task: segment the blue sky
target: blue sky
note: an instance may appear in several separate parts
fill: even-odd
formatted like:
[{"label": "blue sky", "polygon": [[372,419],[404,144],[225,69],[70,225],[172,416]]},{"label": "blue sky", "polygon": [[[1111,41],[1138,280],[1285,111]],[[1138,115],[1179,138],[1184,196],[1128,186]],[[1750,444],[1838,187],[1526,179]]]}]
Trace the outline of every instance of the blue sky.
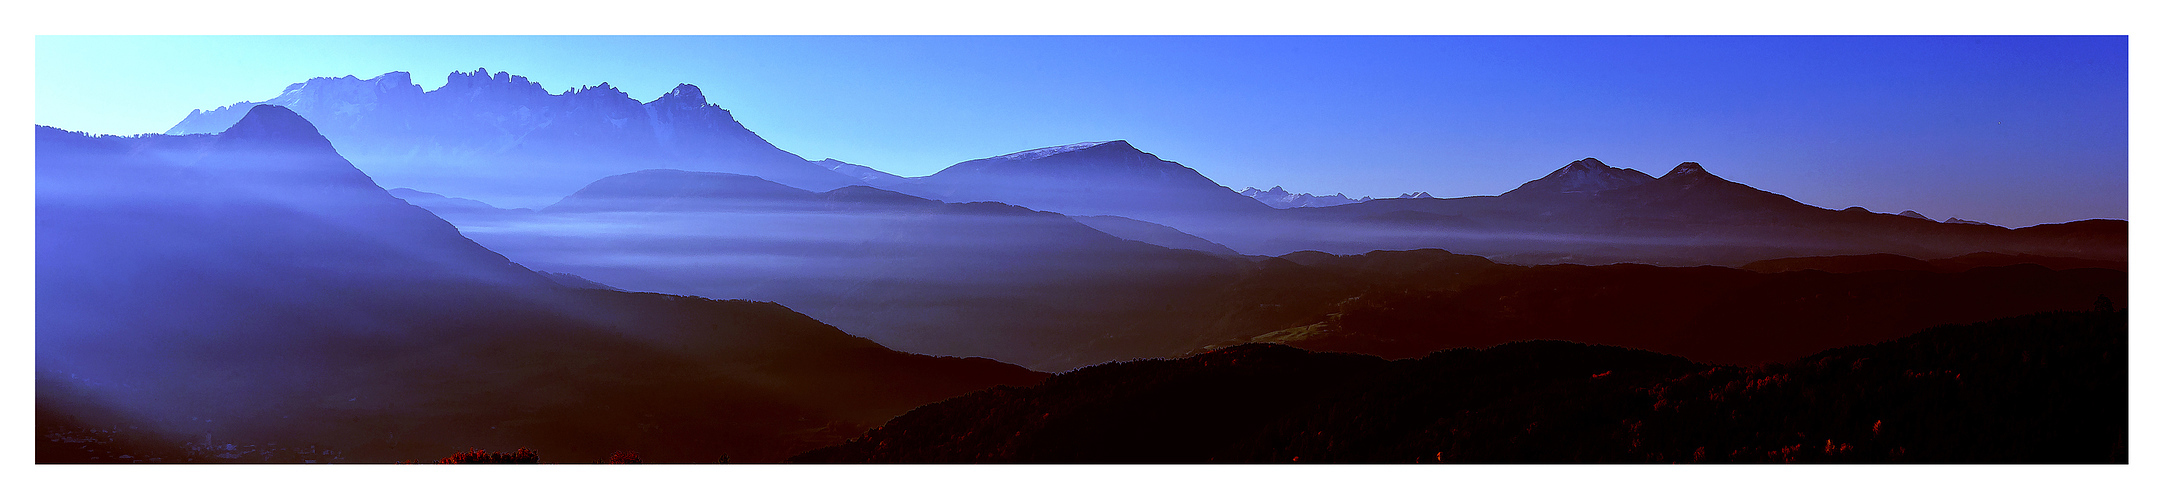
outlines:
[{"label": "blue sky", "polygon": [[1117,139],[1199,170],[1225,185],[1379,197],[1420,190],[1443,196],[1496,194],[1587,155],[1657,176],[1681,161],[1698,161],[1718,175],[1831,209],[1857,205],[1884,212],[1909,210],[2015,226],[2128,215],[2128,49],[2122,37],[426,37],[37,37],[35,51],[37,123],[115,135],[163,131],[191,110],[272,97],[286,85],[312,77],[414,72],[416,83],[434,89],[450,71],[480,67],[527,76],[554,91],[607,81],[644,100],[689,82],[775,145],[811,159],[832,157],[905,175],[923,175],[960,161],[1049,145]]}]

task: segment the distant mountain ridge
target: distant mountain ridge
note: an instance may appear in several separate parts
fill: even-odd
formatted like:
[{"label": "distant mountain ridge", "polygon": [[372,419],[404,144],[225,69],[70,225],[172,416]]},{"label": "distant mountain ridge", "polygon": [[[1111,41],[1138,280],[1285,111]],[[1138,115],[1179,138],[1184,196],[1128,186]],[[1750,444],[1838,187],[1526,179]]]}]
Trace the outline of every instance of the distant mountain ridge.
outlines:
[{"label": "distant mountain ridge", "polygon": [[[993,200],[1074,215],[1115,215],[1166,226],[1249,255],[1275,255],[1310,249],[1336,253],[1441,248],[1526,264],[1635,262],[1668,265],[1738,265],[1764,259],[1817,255],[1896,253],[1922,258],[1941,258],[1978,252],[2051,255],[2088,259],[2124,259],[2124,233],[2106,222],[2065,226],[2098,233],[2063,238],[2058,230],[2017,230],[1953,220],[1943,224],[1909,212],[1901,219],[1856,208],[1835,212],[1717,176],[1696,162],[1681,162],[1657,178],[1634,169],[1610,167],[1596,158],[1582,158],[1500,195],[1437,199],[1422,191],[1391,198],[1280,210],[1299,197],[1281,189],[1232,193],[1191,169],[1140,151],[1120,140],[1040,148],[960,163],[931,176],[884,181],[894,190],[941,200]],[[1263,205],[1242,202],[1224,195],[1235,194]]]},{"label": "distant mountain ridge", "polygon": [[[1165,226],[1251,256],[1313,250],[1342,253],[1439,247],[1521,263],[1639,262],[1669,265],[1740,264],[1767,259],[1819,255],[1893,253],[1928,259],[1983,252],[2124,260],[2124,232],[2103,224],[2079,224],[2051,230],[2010,230],[1956,218],[1924,227],[1866,211],[1831,211],[1723,179],[1688,161],[1658,178],[1584,157],[1500,195],[1437,199],[1425,192],[1342,204],[1328,197],[1263,201],[1271,192],[1237,193],[1187,167],[1138,149],[1123,139],[1038,148],[958,163],[929,176],[907,178],[832,159],[810,162],[774,147],[738,123],[694,86],[682,85],[651,102],[640,102],[605,84],[552,94],[520,76],[479,71],[454,73],[444,87],[424,92],[402,72],[369,79],[319,78],[291,86],[274,100],[318,122],[340,151],[380,182],[508,208],[540,207],[601,177],[648,169],[744,174],[815,192],[859,184],[944,202],[990,201],[1077,216],[1117,216]],[[171,132],[199,132],[213,128],[238,111],[230,108],[191,115]],[[1910,210],[1907,220],[1929,220]]]},{"label": "distant mountain ridge", "polygon": [[1177,230],[1171,227],[1118,216],[1072,216],[1074,220],[1114,236],[1174,249],[1187,249],[1222,255],[1237,256],[1237,252],[1227,247]]},{"label": "distant mountain ridge", "polygon": [[875,169],[871,167],[849,163],[831,158],[826,158],[813,163],[829,169],[835,172],[861,180],[867,185],[877,187],[890,185],[901,182],[905,178],[900,176]]},{"label": "distant mountain ridge", "polygon": [[[821,191],[864,182],[778,149],[736,121],[729,111],[710,103],[698,87],[685,83],[650,101],[642,102],[605,83],[553,94],[526,77],[482,70],[452,73],[443,87],[425,91],[404,72],[391,72],[372,78],[316,78],[290,86],[266,103],[286,107],[315,123],[349,160],[383,184],[478,200],[506,208],[536,207],[559,198],[596,178],[653,167],[753,175],[792,186]],[[244,102],[212,110],[192,112],[166,133],[174,135],[221,132],[258,102]]]},{"label": "distant mountain ridge", "polygon": [[1248,263],[1226,248],[1160,225],[1117,217],[1071,217],[998,202],[948,203],[862,185],[814,193],[748,175],[651,169],[603,178],[543,209],[530,212],[455,210],[441,212],[474,239],[523,263],[631,290],[777,302],[887,346],[912,352],[988,357],[1049,370],[1184,350],[1157,332],[1198,329],[1216,319],[1182,314],[1166,305],[1205,298]]},{"label": "distant mountain ridge", "polygon": [[1275,186],[1267,191],[1249,187],[1239,192],[1243,195],[1256,199],[1274,208],[1284,209],[1291,208],[1332,206],[1369,201],[1371,197],[1352,199],[1341,193],[1319,197],[1308,193],[1289,193],[1280,186]]},{"label": "distant mountain ridge", "polygon": [[2048,255],[2109,260],[2126,258],[2124,221],[2090,221],[2012,230],[1982,224],[1940,223],[1910,212],[1896,216],[1856,209],[1830,210],[1801,203],[1787,197],[1724,179],[1695,162],[1683,162],[1656,179],[1631,169],[1618,169],[1586,157],[1501,195],[1437,199],[1396,198],[1278,213],[1272,218],[1235,223],[1243,230],[1182,229],[1247,253],[1272,255],[1307,250],[1346,253],[1400,249],[1441,248],[1524,264],[1636,262],[1666,265],[1739,265],[1757,260],[1818,255],[1894,253],[1920,258],[1941,258],[1977,252]]},{"label": "distant mountain ridge", "polygon": [[895,190],[949,202],[996,201],[1071,215],[1117,215],[1162,223],[1158,218],[1214,213],[1267,210],[1269,206],[1230,190],[1190,168],[1139,150],[1123,139],[1046,147],[958,163],[928,176],[907,179]]}]

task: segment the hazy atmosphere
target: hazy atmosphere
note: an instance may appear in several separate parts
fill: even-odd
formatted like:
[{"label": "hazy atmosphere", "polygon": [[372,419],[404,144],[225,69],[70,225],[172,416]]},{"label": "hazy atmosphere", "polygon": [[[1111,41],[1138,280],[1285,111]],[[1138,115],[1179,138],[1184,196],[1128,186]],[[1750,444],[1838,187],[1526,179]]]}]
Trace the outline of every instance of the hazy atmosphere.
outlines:
[{"label": "hazy atmosphere", "polygon": [[[2071,36],[27,36],[35,104],[25,178],[27,352],[32,462],[77,491],[148,485],[162,494],[199,485],[105,475],[146,469],[244,494],[288,487],[226,480],[242,464],[330,464],[276,469],[310,491],[625,495],[656,480],[591,475],[592,467],[397,467],[392,481],[351,478],[383,469],[338,464],[682,464],[653,470],[703,491],[817,497],[838,486],[964,497],[1250,496],[1258,490],[1315,498],[1545,493],[1554,487],[1667,496],[1956,495],[1977,491],[2083,498],[2143,478],[2128,457],[2149,451],[2145,393],[2130,374],[2153,353],[2130,351],[2142,294],[2129,212],[2143,139],[2133,135],[2146,35]],[[679,10],[642,5],[565,8],[615,32],[702,32],[668,26],[765,27],[756,5]],[[1066,33],[1078,22],[1161,32],[1176,12],[1238,20],[1249,12],[1113,2],[973,30]],[[1608,15],[1631,6],[1549,10],[1525,17],[1564,34],[1590,20],[1658,32],[1678,22]],[[2097,33],[2050,26],[1970,25],[1971,12],[1928,11],[1959,33]],[[230,23],[314,30],[282,6],[172,26]],[[820,12],[803,18],[870,17],[911,31],[914,5]],[[1122,464],[1117,468],[814,467],[820,464]],[[520,13],[556,8],[487,10],[485,28],[539,32]],[[1653,467],[1497,469],[1464,464],[1647,464]],[[396,2],[351,13],[446,19]],[[426,474],[490,489],[442,490],[401,479]],[[1436,26],[1479,24],[1487,11],[1452,9]],[[1713,32],[1759,33],[1756,21],[1707,24]],[[1121,480],[1171,470],[1159,485]]]},{"label": "hazy atmosphere", "polygon": [[2127,216],[2127,41],[2117,37],[266,37],[47,37],[36,42],[37,123],[109,135],[163,132],[191,110],[272,98],[288,85],[312,78],[410,72],[414,84],[433,91],[450,72],[481,68],[525,76],[552,93],[607,83],[644,102],[687,82],[777,147],[811,160],[832,158],[904,176],[926,175],[957,162],[1034,148],[1089,141],[1123,140],[1231,186],[1380,198],[1421,191],[1440,197],[1498,194],[1580,157],[1654,173],[1683,161],[1699,162],[1740,183],[1771,187],[1804,203],[1977,220],[2008,227]]}]

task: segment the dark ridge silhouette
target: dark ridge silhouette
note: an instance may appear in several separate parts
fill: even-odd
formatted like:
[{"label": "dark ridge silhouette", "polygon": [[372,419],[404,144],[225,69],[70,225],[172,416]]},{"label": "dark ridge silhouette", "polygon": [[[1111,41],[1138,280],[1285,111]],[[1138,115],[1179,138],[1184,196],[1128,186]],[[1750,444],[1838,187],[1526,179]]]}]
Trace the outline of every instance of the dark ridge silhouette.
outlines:
[{"label": "dark ridge silhouette", "polygon": [[[1762,276],[1747,272],[1642,266],[1525,268],[1439,250],[1372,253],[1359,264],[1327,265],[1335,256],[1317,252],[1286,254],[1293,264],[1324,267],[1317,272],[1289,272],[1268,260],[1214,259],[1125,241],[1078,223],[1132,219],[1070,218],[997,203],[947,204],[861,185],[815,194],[744,175],[655,170],[604,178],[526,221],[462,211],[446,214],[479,240],[526,263],[629,289],[777,301],[895,348],[930,354],[992,357],[1038,370],[1059,371],[1106,361],[1168,356],[1252,341],[1286,342],[1305,348],[1407,357],[1449,347],[1477,347],[1524,339],[1565,339],[1651,349],[1719,362],[1746,363],[1791,357],[1833,346],[1887,339],[1927,326],[2077,306],[2099,294],[2124,295],[2124,273],[2004,271],[1956,275]],[[1561,198],[1668,206],[1683,200],[1731,200],[1817,210],[1686,166],[1658,179],[1603,190],[1548,193]],[[1479,229],[1469,217],[1397,210],[1365,217],[1416,231],[1453,227]],[[1889,253],[1876,264],[1835,257],[1841,271],[1940,268]],[[1962,271],[2030,262],[2088,262],[2063,256],[1991,260],[1980,254],[1954,266]],[[1177,247],[1173,234],[1125,234]],[[1703,213],[1703,208],[1676,206],[1678,213]],[[1692,217],[1730,217],[1717,209]],[[1687,194],[1643,194],[1656,188]],[[1436,265],[1456,274],[1432,274]],[[1736,329],[1764,335],[1735,336]],[[1348,330],[1343,322],[1368,322]]]},{"label": "dark ridge silhouette", "polygon": [[1961,272],[1984,267],[2000,267],[2024,264],[2033,264],[2056,270],[2080,269],[2087,268],[2125,270],[2126,262],[2030,255],[2011,255],[1989,252],[1979,252],[1971,254],[1927,261],[1891,254],[1809,257],[1778,259],[1754,262],[1740,267],[1747,270],[1772,273],[1809,270],[1840,273],[1894,270]]},{"label": "dark ridge silhouette", "polygon": [[1553,341],[1518,342],[1480,350],[1454,349],[1399,361],[1262,344],[1240,346],[1175,360],[1151,360],[1099,365],[1055,376],[1034,387],[992,389],[918,408],[848,442],[795,456],[790,461],[813,463],[2127,463],[2128,415],[2127,317],[2124,309],[2043,313],[1968,325],[1935,327],[1894,341],[1828,350],[1788,363],[1748,368],[1705,364],[1645,351]]},{"label": "dark ridge silhouette", "polygon": [[1438,199],[1381,199],[1355,204],[1272,211],[1259,218],[1223,219],[1207,227],[1170,224],[1249,254],[1279,254],[1308,250],[1347,254],[1379,250],[1445,248],[1519,264],[1635,262],[1662,265],[1737,265],[1777,258],[1884,253],[1931,259],[1985,252],[2114,261],[2126,260],[2125,221],[2082,221],[2010,230],[1990,225],[1942,223],[1924,218],[1872,213],[1864,209],[1828,210],[1721,178],[1697,163],[1685,162],[1657,179],[1630,169],[1616,169],[1588,157],[1502,195]]},{"label": "dark ridge silhouette", "polygon": [[[643,103],[606,83],[552,94],[525,77],[483,70],[451,73],[444,87],[425,91],[405,72],[391,72],[372,78],[316,78],[289,86],[280,95],[262,102],[289,108],[310,121],[356,165],[385,184],[483,201],[504,208],[538,207],[597,178],[653,167],[753,175],[796,187],[821,191],[863,182],[774,147],[736,121],[729,111],[710,103],[698,87],[686,83],[657,98]],[[196,110],[166,133],[170,134],[205,134],[225,131],[258,103],[244,102],[208,111]]]},{"label": "dark ridge silhouette", "polygon": [[1074,220],[1111,235],[1125,239],[1147,243],[1168,248],[1192,250],[1221,255],[1236,256],[1236,252],[1225,246],[1182,232],[1170,227],[1118,216],[1074,216]]},{"label": "dark ridge silhouette", "polygon": [[1938,267],[1927,261],[1894,254],[1872,254],[1851,256],[1803,257],[1760,261],[1744,265],[1741,269],[1764,273],[1772,273],[1811,270],[1835,273],[1845,273],[1892,270],[1923,271],[1938,271]]},{"label": "dark ridge silhouette", "polygon": [[639,449],[648,462],[711,462],[724,455],[769,462],[839,439],[915,406],[994,385],[1034,383],[1045,375],[989,360],[930,357],[893,351],[774,304],[565,287],[467,239],[455,227],[375,186],[296,114],[275,106],[257,106],[223,135],[96,137],[42,126],[37,129],[37,401],[39,462],[386,462],[482,449],[527,447],[575,462],[599,461],[613,450]]},{"label": "dark ridge silhouette", "polygon": [[1519,264],[1636,262],[1663,265],[1739,265],[1772,258],[1882,253],[1941,259],[1980,251],[2103,260],[2125,260],[2124,221],[2093,221],[2010,230],[1988,225],[1942,223],[1922,218],[1872,213],[1864,209],[1827,210],[1721,178],[1695,162],[1684,162],[1657,179],[1632,169],[1611,168],[1592,158],[1581,159],[1502,195],[1441,199],[1416,195],[1321,207],[1265,210],[1220,199],[1226,190],[1194,172],[1117,141],[1053,147],[961,163],[930,177],[905,179],[891,188],[930,198],[992,200],[1079,215],[1117,215],[1166,225],[1248,254],[1278,254],[1309,250],[1345,253],[1442,247]]},{"label": "dark ridge silhouette", "polygon": [[478,449],[463,452],[437,460],[436,464],[539,464],[538,452],[522,448],[512,452],[504,453],[494,453]]},{"label": "dark ridge silhouette", "polygon": [[1345,256],[1311,253],[1288,255],[1302,271],[1267,266],[1256,281],[1276,295],[1277,312],[1287,321],[1313,320],[1263,335],[1236,336],[1210,343],[1218,347],[1250,342],[1280,342],[1306,349],[1369,354],[1395,359],[1420,356],[1439,349],[1490,346],[1519,340],[1553,339],[1645,349],[1714,363],[1747,364],[1786,360],[1831,347],[1883,341],[1938,324],[1975,322],[2003,316],[2084,307],[2100,295],[2123,301],[2129,288],[2125,271],[2088,268],[2056,271],[2035,264],[1974,268],[1959,272],[1919,271],[1878,271],[1837,274],[1814,271],[1767,273],[1716,267],[1675,268],[1627,264],[1596,266],[1560,265],[1527,267],[1496,264],[1481,258],[1431,250]]},{"label": "dark ridge silhouette", "polygon": [[1648,183],[1655,178],[1634,169],[1609,167],[1595,158],[1587,158],[1570,163],[1542,178],[1526,183],[1500,196],[1508,198],[1566,195],[1574,194],[1585,195]]},{"label": "dark ridge silhouette", "polygon": [[1960,272],[1983,267],[1999,267],[2023,264],[2034,264],[2057,270],[2080,269],[2086,268],[2126,270],[2128,265],[2123,261],[2096,260],[2065,257],[2051,257],[2031,255],[2010,255],[1988,252],[1979,252],[1971,254],[1930,261],[1934,266],[1943,271]]}]

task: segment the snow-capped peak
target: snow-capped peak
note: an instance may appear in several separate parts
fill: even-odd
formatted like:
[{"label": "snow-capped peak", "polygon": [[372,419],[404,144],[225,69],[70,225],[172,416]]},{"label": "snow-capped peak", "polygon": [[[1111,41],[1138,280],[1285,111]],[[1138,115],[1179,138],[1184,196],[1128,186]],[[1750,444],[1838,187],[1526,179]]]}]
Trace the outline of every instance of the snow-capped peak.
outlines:
[{"label": "snow-capped peak", "polygon": [[1240,194],[1256,199],[1271,207],[1280,209],[1310,207],[1324,207],[1363,202],[1372,200],[1371,196],[1353,200],[1341,192],[1333,195],[1317,196],[1307,193],[1290,193],[1280,186],[1274,186],[1268,192],[1252,187],[1241,190]]},{"label": "snow-capped peak", "polygon": [[1011,161],[1032,160],[1059,154],[1082,150],[1105,144],[1123,141],[1099,141],[1095,142],[1086,142],[1034,149],[990,158],[994,160],[1007,160]]}]

